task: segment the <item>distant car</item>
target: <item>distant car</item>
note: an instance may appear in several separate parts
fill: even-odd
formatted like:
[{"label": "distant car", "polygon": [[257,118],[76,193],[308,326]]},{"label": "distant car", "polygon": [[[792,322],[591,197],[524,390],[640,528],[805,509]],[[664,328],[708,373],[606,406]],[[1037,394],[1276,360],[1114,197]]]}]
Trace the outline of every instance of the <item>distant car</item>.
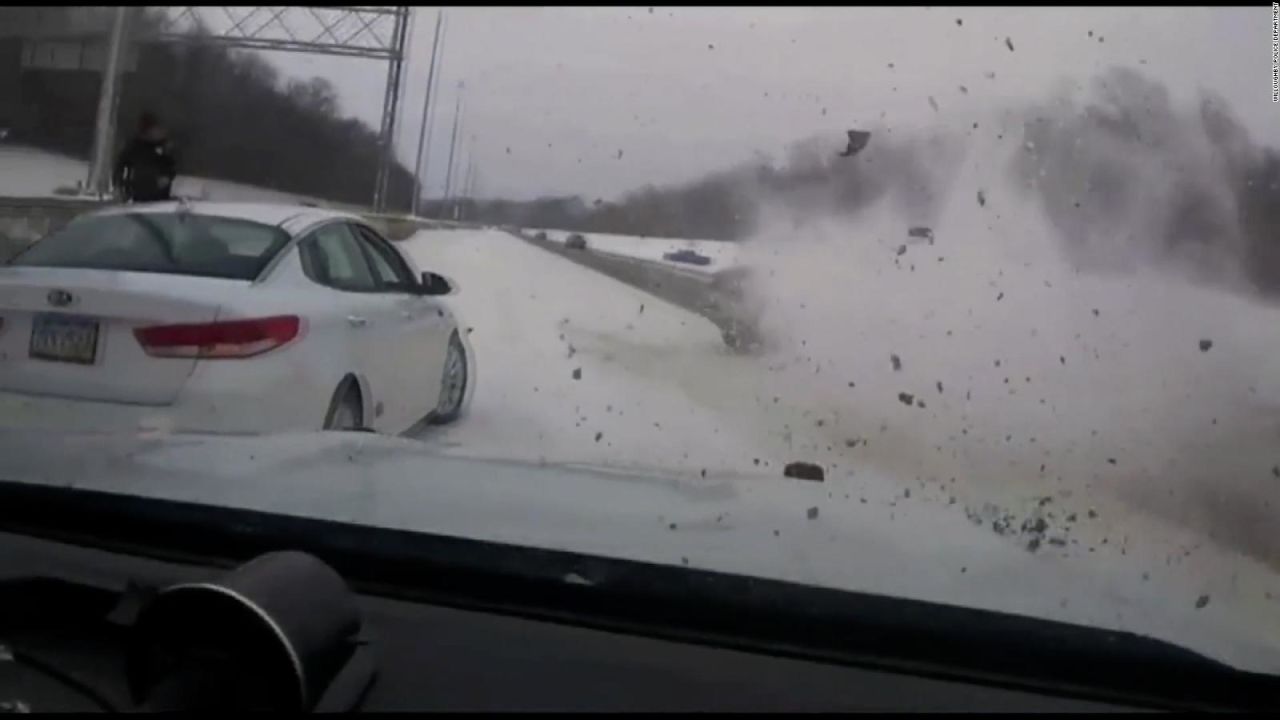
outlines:
[{"label": "distant car", "polygon": [[0,384],[0,395],[21,397],[25,413],[103,418],[94,426],[123,431],[140,419],[158,418],[172,431],[251,433],[321,429],[403,432],[423,420],[443,424],[463,415],[475,386],[474,353],[444,297],[456,288],[440,274],[418,272],[410,260],[358,216],[301,206],[171,202],[119,207],[84,215],[25,250],[0,270]]},{"label": "distant car", "polygon": [[574,233],[568,236],[565,243],[567,248],[578,250],[586,250],[588,246],[586,239],[582,234]]},{"label": "distant car", "polygon": [[701,266],[706,266],[711,264],[711,258],[690,249],[684,249],[666,253],[662,256],[666,261],[678,262]]}]

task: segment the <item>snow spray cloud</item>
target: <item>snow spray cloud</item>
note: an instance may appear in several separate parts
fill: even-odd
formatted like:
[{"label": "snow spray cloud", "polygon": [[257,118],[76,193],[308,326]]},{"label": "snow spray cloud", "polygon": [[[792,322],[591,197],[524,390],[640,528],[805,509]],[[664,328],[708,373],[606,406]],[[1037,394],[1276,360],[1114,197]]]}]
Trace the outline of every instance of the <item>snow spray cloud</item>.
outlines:
[{"label": "snow spray cloud", "polygon": [[[1275,410],[1280,407],[1280,332],[1273,309],[1255,295],[1275,276],[1258,269],[1274,235],[1276,155],[1254,146],[1220,101],[1208,99],[1180,112],[1161,87],[1125,70],[1100,77],[1095,99],[1083,104],[1066,95],[983,120],[981,132],[926,135],[872,130],[871,144],[854,158],[836,158],[840,138],[798,145],[777,177],[757,177],[758,230],[741,248],[741,259],[752,271],[746,300],[762,331],[760,402],[797,458],[945,485],[958,504],[1006,503],[1053,494],[1064,502],[1116,503],[1185,527],[1280,566],[1280,543],[1270,531],[1264,500],[1275,484]],[[937,240],[931,243],[909,237],[912,225],[930,225]]]},{"label": "snow spray cloud", "polygon": [[[974,147],[977,133],[950,127],[917,134],[872,126],[869,146],[852,158],[840,157],[841,137],[812,138],[792,146],[784,163],[730,173],[721,179],[752,209],[754,234],[783,224],[795,230],[810,222],[855,218],[883,199],[906,224],[933,226],[949,193],[956,189],[962,158],[1008,163],[1007,180],[1016,199],[1039,207],[1060,253],[1077,269],[1093,272],[1130,272],[1152,266],[1204,281],[1280,297],[1280,152],[1255,145],[1222,99],[1207,94],[1190,106],[1177,106],[1166,87],[1130,68],[1113,68],[1094,78],[1086,93],[1065,89],[1045,101],[1003,113],[1001,142],[992,147]],[[987,194],[1000,189],[992,171],[980,178]]]},{"label": "snow spray cloud", "polygon": [[1114,68],[1095,79],[1083,100],[1066,91],[1026,112],[1023,125],[1024,141],[1012,161],[1011,175],[1024,197],[1037,199],[1070,261],[1082,269],[1097,271],[1129,271],[1153,263],[1207,281],[1236,285],[1245,283],[1270,296],[1280,292],[1280,154],[1256,147],[1222,100],[1205,95],[1196,107],[1176,107],[1166,87],[1129,68]]},{"label": "snow spray cloud", "polygon": [[914,135],[901,133],[896,137],[890,128],[872,126],[869,146],[853,157],[843,157],[838,153],[841,138],[814,138],[794,144],[789,150],[786,163],[780,168],[762,166],[746,185],[758,208],[757,218],[769,223],[765,215],[776,213],[789,217],[793,226],[800,226],[812,219],[826,216],[844,218],[857,215],[883,199],[905,220],[925,226],[935,221],[961,155],[962,146],[957,137],[945,132]]}]

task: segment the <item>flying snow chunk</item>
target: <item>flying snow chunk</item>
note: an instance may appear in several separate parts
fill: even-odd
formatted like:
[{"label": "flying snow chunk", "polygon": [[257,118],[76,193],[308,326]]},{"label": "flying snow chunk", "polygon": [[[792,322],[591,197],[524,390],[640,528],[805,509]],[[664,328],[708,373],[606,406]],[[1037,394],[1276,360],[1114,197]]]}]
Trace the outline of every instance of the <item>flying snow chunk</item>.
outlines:
[{"label": "flying snow chunk", "polygon": [[841,157],[849,157],[854,155],[866,147],[869,141],[870,133],[866,131],[852,130],[847,130],[848,144],[846,149],[838,154]]}]

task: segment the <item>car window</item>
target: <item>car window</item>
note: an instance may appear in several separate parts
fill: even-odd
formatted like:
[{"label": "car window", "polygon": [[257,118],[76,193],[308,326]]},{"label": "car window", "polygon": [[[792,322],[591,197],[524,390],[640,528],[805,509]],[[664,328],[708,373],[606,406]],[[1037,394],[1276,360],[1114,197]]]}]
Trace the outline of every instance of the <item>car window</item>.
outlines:
[{"label": "car window", "polygon": [[406,290],[415,284],[412,275],[394,250],[367,228],[354,226],[360,244],[365,250],[377,281],[380,286],[386,289]]},{"label": "car window", "polygon": [[314,281],[327,286],[350,291],[374,291],[379,287],[370,270],[365,257],[349,227],[343,223],[333,223],[317,230],[302,245],[302,257],[304,272]]},{"label": "car window", "polygon": [[247,280],[253,279],[290,238],[281,228],[252,221],[187,213],[142,212],[87,216],[75,220],[34,245],[11,262],[17,265],[165,273]]}]

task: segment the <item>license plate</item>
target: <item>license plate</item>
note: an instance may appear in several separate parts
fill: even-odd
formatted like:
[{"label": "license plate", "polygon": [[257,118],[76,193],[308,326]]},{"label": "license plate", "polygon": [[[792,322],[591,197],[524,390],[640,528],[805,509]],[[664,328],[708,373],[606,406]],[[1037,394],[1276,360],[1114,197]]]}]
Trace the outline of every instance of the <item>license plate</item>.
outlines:
[{"label": "license plate", "polygon": [[96,354],[99,330],[99,323],[94,320],[73,316],[54,314],[37,314],[33,319],[29,350],[29,356],[36,359],[83,364],[93,364]]}]

